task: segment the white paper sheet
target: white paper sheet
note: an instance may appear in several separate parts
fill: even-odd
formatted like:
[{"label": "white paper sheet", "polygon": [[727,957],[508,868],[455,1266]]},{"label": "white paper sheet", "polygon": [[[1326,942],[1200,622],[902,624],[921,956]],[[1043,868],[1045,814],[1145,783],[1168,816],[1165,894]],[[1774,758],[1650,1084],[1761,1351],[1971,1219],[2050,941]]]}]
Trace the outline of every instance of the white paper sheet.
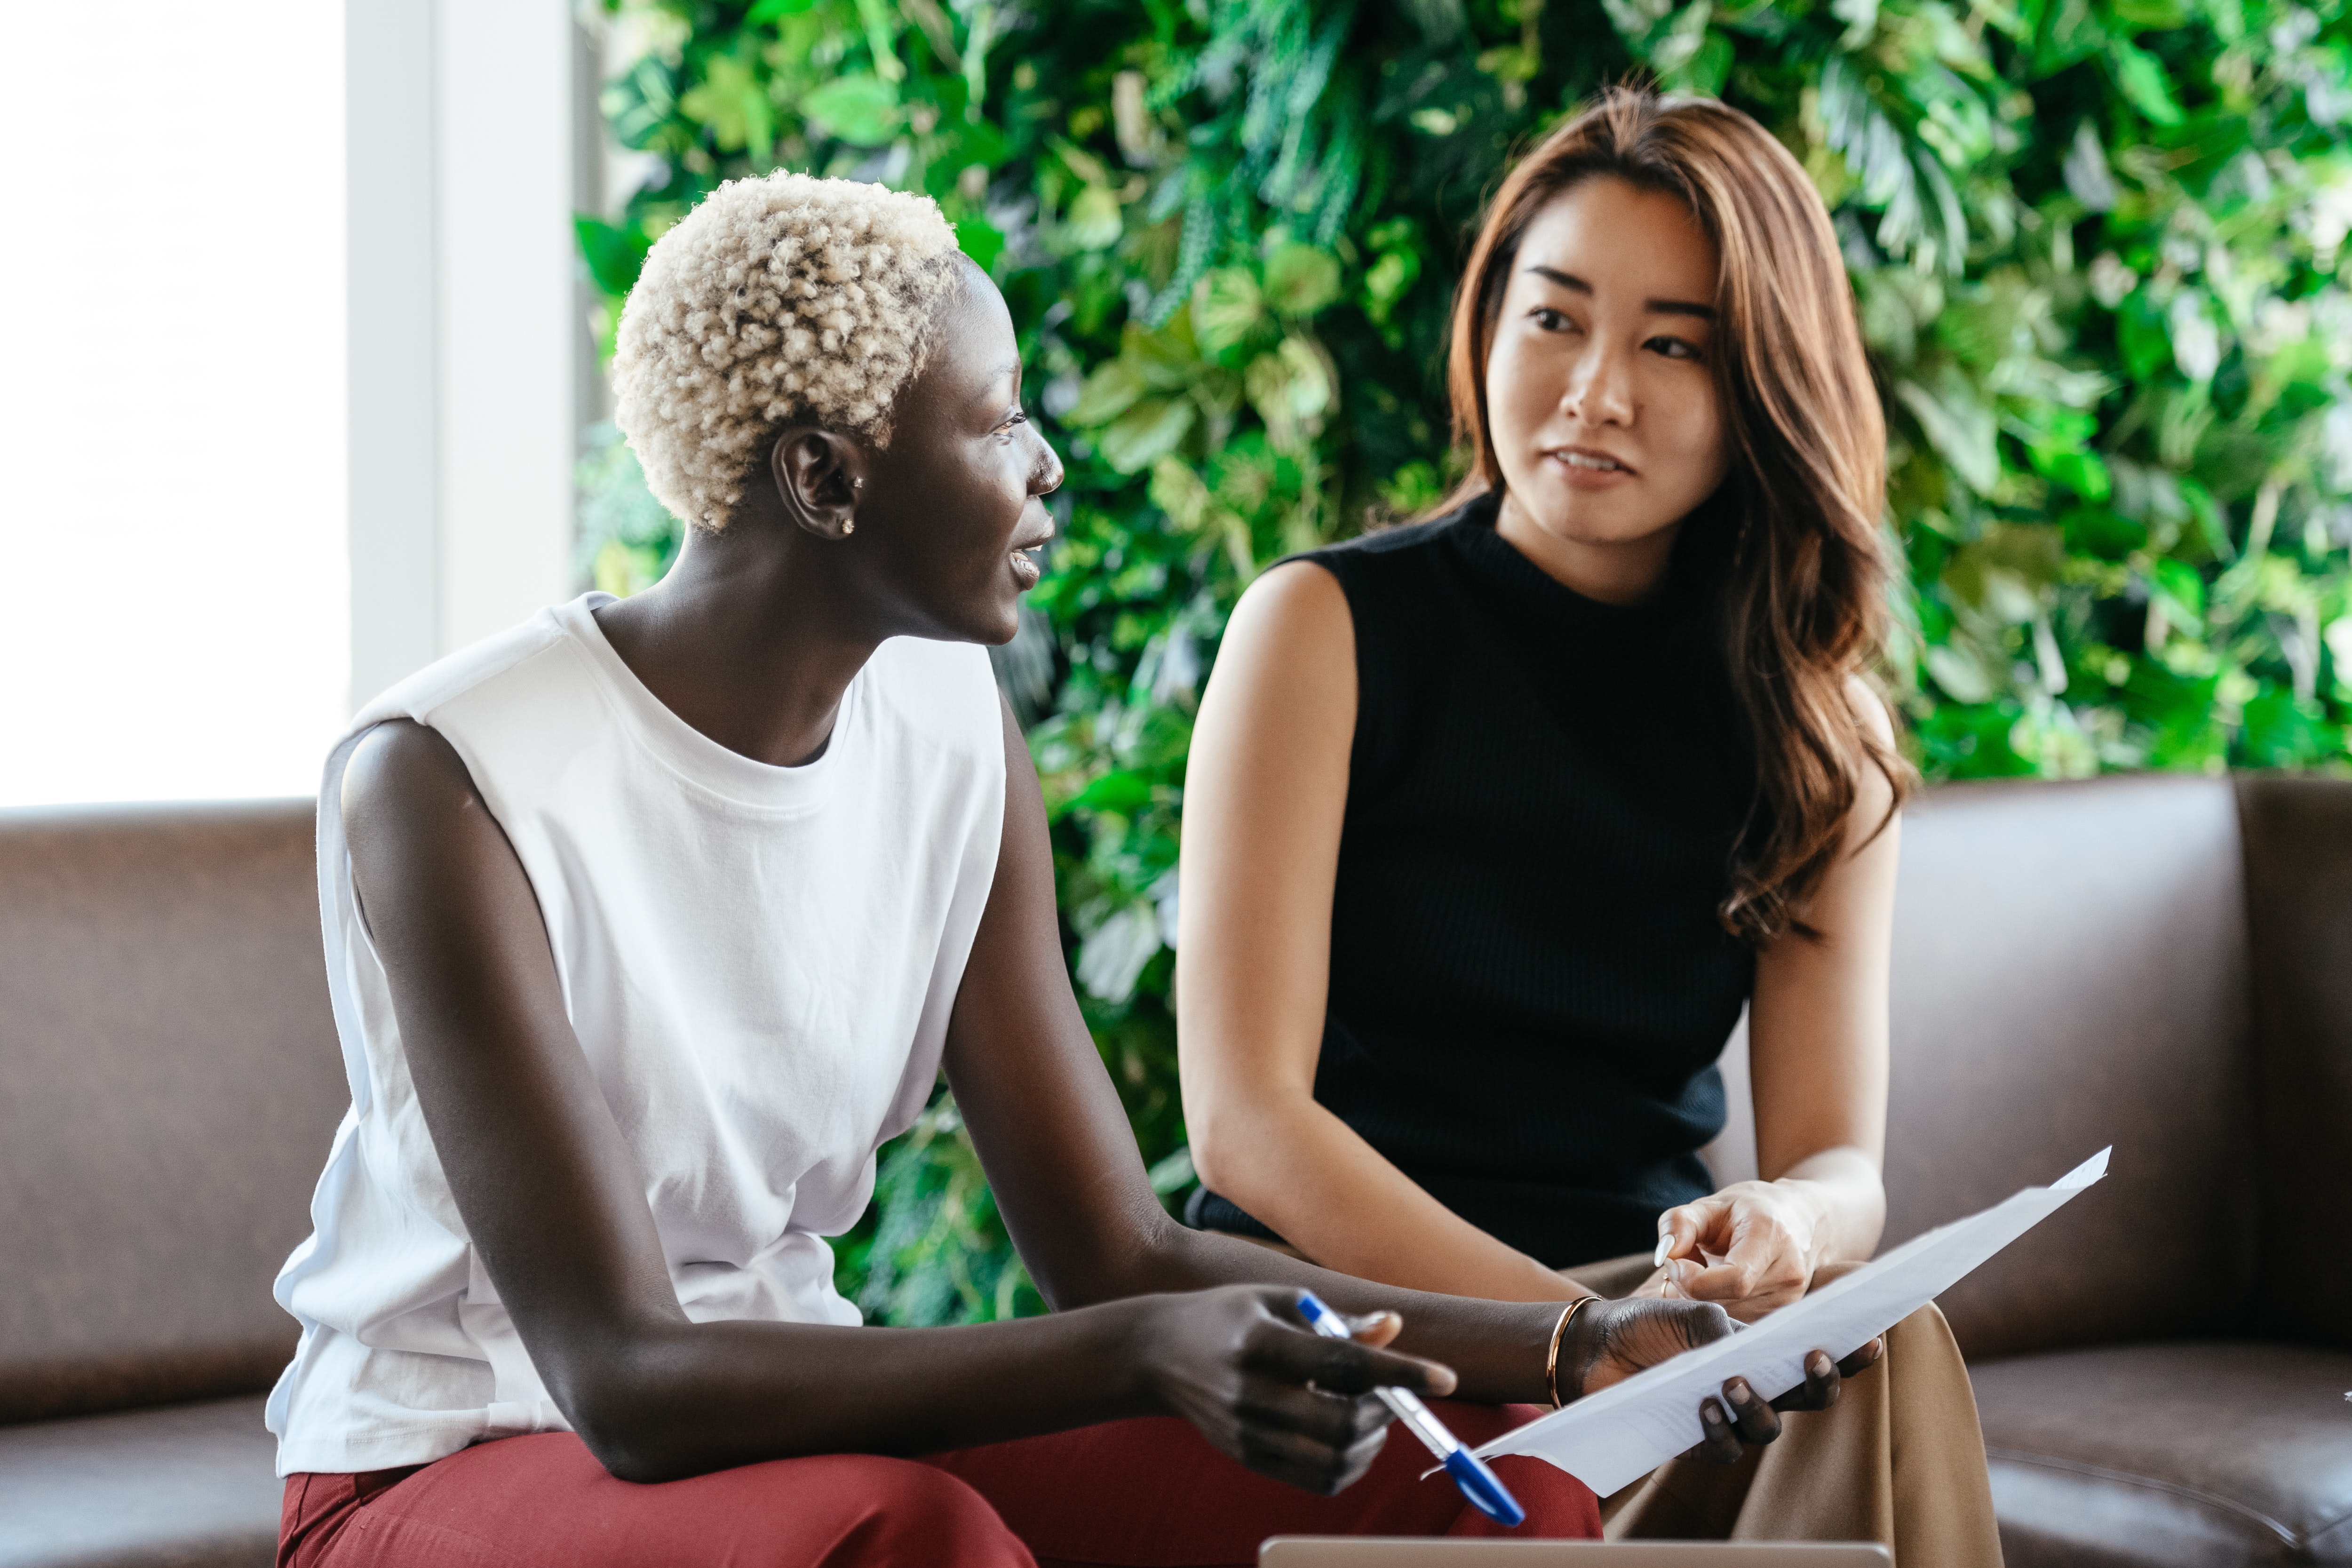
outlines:
[{"label": "white paper sheet", "polygon": [[1605,1498],[1703,1440],[1699,1405],[1730,1377],[1742,1376],[1769,1402],[1803,1383],[1802,1358],[1817,1348],[1841,1360],[1919,1309],[2105,1173],[2109,1151],[2104,1150],[2048,1188],[2029,1188],[1977,1215],[1922,1235],[1738,1333],[1673,1358],[1514,1430],[1477,1449],[1481,1458],[1521,1453],[1547,1459]]}]

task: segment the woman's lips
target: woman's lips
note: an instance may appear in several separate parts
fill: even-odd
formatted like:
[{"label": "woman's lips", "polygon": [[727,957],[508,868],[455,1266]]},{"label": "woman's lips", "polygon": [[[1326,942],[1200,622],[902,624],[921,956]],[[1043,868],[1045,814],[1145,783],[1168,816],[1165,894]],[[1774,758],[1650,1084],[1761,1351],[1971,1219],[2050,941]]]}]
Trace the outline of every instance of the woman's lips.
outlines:
[{"label": "woman's lips", "polygon": [[1560,449],[1545,453],[1545,459],[1555,470],[1561,481],[1572,489],[1588,491],[1606,490],[1633,480],[1637,477],[1633,471],[1608,455],[1583,449]]},{"label": "woman's lips", "polygon": [[1035,556],[1028,552],[1017,550],[1009,553],[1008,557],[1013,574],[1024,591],[1034,586],[1042,578],[1042,567]]}]

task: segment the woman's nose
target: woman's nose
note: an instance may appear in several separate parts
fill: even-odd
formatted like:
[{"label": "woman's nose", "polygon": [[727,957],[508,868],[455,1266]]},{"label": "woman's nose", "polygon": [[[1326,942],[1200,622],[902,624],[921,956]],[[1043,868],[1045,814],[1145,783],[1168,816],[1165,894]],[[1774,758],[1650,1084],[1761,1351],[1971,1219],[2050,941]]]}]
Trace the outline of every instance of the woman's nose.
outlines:
[{"label": "woman's nose", "polygon": [[1607,345],[1596,343],[1579,362],[1571,374],[1562,406],[1570,416],[1589,424],[1631,424],[1634,411],[1629,356]]},{"label": "woman's nose", "polygon": [[1064,481],[1065,470],[1061,460],[1051,446],[1040,439],[1041,459],[1034,468],[1029,491],[1034,495],[1044,495],[1058,489]]}]

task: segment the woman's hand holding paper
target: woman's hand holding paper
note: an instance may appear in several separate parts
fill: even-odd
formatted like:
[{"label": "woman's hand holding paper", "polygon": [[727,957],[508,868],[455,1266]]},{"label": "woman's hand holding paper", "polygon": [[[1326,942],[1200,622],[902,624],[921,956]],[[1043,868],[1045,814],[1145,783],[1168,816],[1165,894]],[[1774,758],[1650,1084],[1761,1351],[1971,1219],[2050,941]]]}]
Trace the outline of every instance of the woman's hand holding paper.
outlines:
[{"label": "woman's hand holding paper", "polygon": [[[1596,1392],[1685,1352],[1719,1340],[1737,1331],[1732,1319],[1716,1304],[1639,1297],[1599,1304],[1578,1314],[1575,1337],[1561,1374],[1562,1394],[1572,1398]],[[1780,1434],[1780,1412],[1826,1409],[1838,1400],[1843,1380],[1875,1363],[1883,1352],[1884,1339],[1874,1339],[1839,1363],[1818,1349],[1804,1359],[1805,1382],[1773,1400],[1762,1400],[1743,1376],[1726,1379],[1719,1396],[1702,1399],[1699,1413],[1705,1439],[1690,1452],[1724,1463],[1737,1462],[1745,1447],[1770,1443]]]}]

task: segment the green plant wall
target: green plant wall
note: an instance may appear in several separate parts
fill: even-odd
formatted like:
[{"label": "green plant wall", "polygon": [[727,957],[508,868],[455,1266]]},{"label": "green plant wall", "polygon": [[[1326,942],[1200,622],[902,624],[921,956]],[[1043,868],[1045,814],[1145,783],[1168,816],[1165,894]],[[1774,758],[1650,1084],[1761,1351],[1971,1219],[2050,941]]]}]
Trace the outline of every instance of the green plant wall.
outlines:
[{"label": "green plant wall", "polygon": [[[615,314],[652,240],[720,179],[783,166],[929,192],[1005,292],[1022,338],[1028,402],[1068,464],[1058,545],[1021,637],[997,659],[1045,777],[1075,981],[1097,1040],[1169,1200],[1187,1190],[1168,986],[1183,761],[1197,697],[1227,611],[1255,571],[1281,554],[1425,508],[1449,479],[1440,373],[1445,311],[1470,223],[1510,156],[1600,84],[1643,71],[1672,89],[1720,95],[1764,121],[1801,159],[1835,214],[1891,420],[1890,522],[1910,563],[1885,669],[1929,778],[2284,765],[2351,772],[2352,367],[2352,26],[2342,0],[2315,5],[2176,0],[1853,0],[1724,5],[1706,0],[604,0],[619,71],[604,94],[611,132],[646,171],[617,217],[582,216],[581,254]],[[912,1324],[1037,1310],[948,1100],[885,1155],[876,1209],[841,1248],[844,1289],[875,1319]],[[599,584],[625,593],[663,570],[677,536],[608,430],[582,468],[590,567]]]}]

